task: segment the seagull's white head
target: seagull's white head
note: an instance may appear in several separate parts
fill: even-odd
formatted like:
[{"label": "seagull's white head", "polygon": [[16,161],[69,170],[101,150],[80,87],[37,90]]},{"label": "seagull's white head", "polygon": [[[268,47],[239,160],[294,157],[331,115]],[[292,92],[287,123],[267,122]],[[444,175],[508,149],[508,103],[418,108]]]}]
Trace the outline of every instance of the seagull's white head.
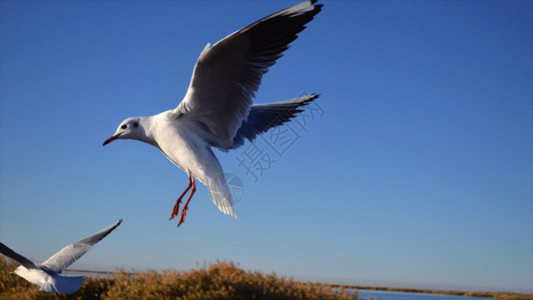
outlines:
[{"label": "seagull's white head", "polygon": [[34,268],[29,269],[22,265],[18,267],[10,274],[15,274],[34,284],[39,285],[43,284],[42,283],[44,279],[45,281],[47,277],[47,274],[41,270],[39,269],[32,269]]},{"label": "seagull's white head", "polygon": [[138,140],[145,141],[146,137],[145,131],[142,125],[144,119],[140,117],[132,117],[134,118],[129,118],[123,121],[118,127],[114,135],[108,138],[103,144],[103,146],[115,140],[120,139],[134,139]]},{"label": "seagull's white head", "polygon": [[10,272],[10,274],[15,274],[23,278],[26,278],[26,276],[29,272],[29,270],[25,267],[22,265],[18,266],[13,272]]}]

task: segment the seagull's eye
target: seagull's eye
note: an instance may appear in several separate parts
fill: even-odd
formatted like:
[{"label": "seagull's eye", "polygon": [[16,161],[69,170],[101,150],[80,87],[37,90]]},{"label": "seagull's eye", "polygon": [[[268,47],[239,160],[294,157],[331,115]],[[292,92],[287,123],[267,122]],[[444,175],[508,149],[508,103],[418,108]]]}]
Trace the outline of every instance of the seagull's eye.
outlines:
[{"label": "seagull's eye", "polygon": [[139,124],[138,122],[134,122],[133,125],[134,128],[136,128],[140,125]]},{"label": "seagull's eye", "polygon": [[121,126],[121,129],[126,129],[127,127],[127,125],[125,124]]}]

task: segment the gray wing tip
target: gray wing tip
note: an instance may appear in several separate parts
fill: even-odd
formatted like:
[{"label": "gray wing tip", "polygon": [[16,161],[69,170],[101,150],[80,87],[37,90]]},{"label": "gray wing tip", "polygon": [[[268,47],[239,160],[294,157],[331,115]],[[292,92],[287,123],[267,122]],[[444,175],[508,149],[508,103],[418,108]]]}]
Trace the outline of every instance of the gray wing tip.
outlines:
[{"label": "gray wing tip", "polygon": [[314,4],[318,1],[316,0],[310,0],[310,3],[314,6],[314,10],[317,10],[317,13],[320,12],[323,6],[323,4]]},{"label": "gray wing tip", "polygon": [[304,100],[305,104],[306,103],[310,102],[320,97],[322,95],[318,93],[312,93],[308,95],[307,94],[308,99]]},{"label": "gray wing tip", "polygon": [[[316,0],[312,0],[308,1],[312,8],[313,9],[307,10],[305,10],[304,13],[311,13],[313,17],[314,16],[319,13],[322,9],[323,8],[323,4],[314,4],[318,1]],[[298,6],[297,4],[296,6]]]},{"label": "gray wing tip", "polygon": [[34,263],[25,257],[17,253],[13,250],[8,247],[4,244],[0,242],[0,253],[9,258],[15,261],[29,269],[32,268],[37,268]]},{"label": "gray wing tip", "polygon": [[123,219],[121,217],[121,219],[112,225],[88,237],[77,242],[78,243],[86,243],[91,246],[97,243],[103,239],[113,231],[122,223]]},{"label": "gray wing tip", "polygon": [[116,228],[123,222],[123,219],[122,218],[120,219],[114,224],[112,226],[109,230],[104,236],[104,237],[106,236]]},{"label": "gray wing tip", "polygon": [[310,93],[312,94],[308,94],[295,99],[296,100],[295,105],[296,103],[296,107],[300,107],[308,105],[311,102],[317,99],[321,96],[321,94],[315,93]]}]

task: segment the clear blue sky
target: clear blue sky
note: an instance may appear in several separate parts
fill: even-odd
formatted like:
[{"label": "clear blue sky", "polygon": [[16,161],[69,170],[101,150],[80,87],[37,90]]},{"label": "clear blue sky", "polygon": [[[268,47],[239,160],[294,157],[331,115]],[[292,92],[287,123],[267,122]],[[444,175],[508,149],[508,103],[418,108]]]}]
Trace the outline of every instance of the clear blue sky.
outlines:
[{"label": "clear blue sky", "polygon": [[236,204],[237,220],[223,214],[212,204],[206,187],[200,186],[191,203],[185,224],[179,228],[168,219],[175,200],[187,185],[187,175],[151,146],[135,141],[117,141],[103,148],[102,144],[125,117],[150,115],[176,107],[186,91],[196,59],[208,41],[212,43],[269,14],[298,3],[298,1],[112,2],[1,1],[0,72],[0,123],[1,143],[0,230],[2,242],[40,262],[66,245],[124,218],[123,224],[72,267],[111,270],[120,267],[137,270],[173,268],[186,271],[205,261],[232,260],[242,267],[292,276],[296,279],[349,284],[533,292],[533,264],[532,59],[533,3],[528,1],[325,1],[323,10],[264,78],[256,103],[289,99],[305,93],[322,93],[317,103],[322,112],[286,128],[297,138],[280,156],[261,138],[255,145],[274,160],[257,180],[237,163],[251,144],[230,153],[216,152],[226,172],[234,173],[244,182],[244,197]]}]

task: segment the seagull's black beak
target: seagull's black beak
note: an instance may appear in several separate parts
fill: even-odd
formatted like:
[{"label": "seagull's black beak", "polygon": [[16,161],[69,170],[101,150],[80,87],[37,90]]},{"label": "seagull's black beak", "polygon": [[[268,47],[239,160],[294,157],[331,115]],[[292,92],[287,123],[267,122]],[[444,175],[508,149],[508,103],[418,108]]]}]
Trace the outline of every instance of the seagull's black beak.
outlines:
[{"label": "seagull's black beak", "polygon": [[104,141],[103,146],[104,146],[113,141],[117,139],[119,139],[117,138],[121,135],[115,135],[110,137]]}]

